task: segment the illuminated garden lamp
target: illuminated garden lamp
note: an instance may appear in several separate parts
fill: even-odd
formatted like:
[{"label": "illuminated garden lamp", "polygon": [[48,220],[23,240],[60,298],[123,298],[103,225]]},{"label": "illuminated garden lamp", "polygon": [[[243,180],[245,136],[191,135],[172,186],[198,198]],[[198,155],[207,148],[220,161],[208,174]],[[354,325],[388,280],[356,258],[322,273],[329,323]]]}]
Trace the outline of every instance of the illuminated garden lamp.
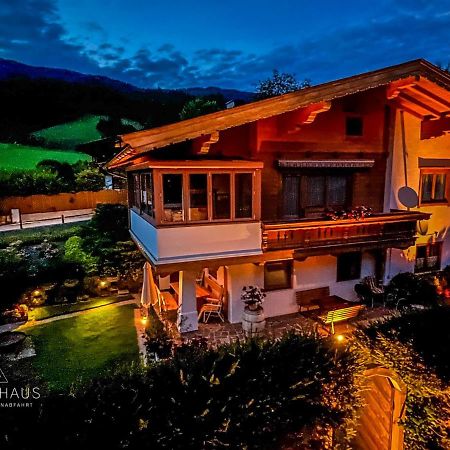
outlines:
[{"label": "illuminated garden lamp", "polygon": [[37,289],[33,291],[32,294],[35,297],[37,297],[41,295],[41,291],[38,289]]},{"label": "illuminated garden lamp", "polygon": [[337,334],[335,337],[335,338],[338,343],[342,343],[344,340],[344,336],[341,334]]}]

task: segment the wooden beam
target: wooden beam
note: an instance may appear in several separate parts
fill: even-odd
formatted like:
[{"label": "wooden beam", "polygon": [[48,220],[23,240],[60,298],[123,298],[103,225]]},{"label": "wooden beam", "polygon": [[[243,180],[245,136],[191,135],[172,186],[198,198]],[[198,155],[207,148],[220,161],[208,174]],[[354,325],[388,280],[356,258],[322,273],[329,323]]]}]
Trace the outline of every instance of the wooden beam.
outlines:
[{"label": "wooden beam", "polygon": [[[434,103],[447,110],[450,110],[450,101],[448,101],[440,96],[437,95],[429,90],[428,90],[421,84],[417,84],[413,86],[412,85],[411,89],[428,98]],[[449,96],[450,98],[450,93]]]},{"label": "wooden beam", "polygon": [[199,151],[199,154],[205,154],[209,153],[210,146],[218,142],[220,136],[218,131],[213,131],[210,135],[209,139],[203,143]]},{"label": "wooden beam", "polygon": [[401,91],[405,89],[410,88],[418,83],[418,77],[411,77],[413,76],[391,82],[387,89],[386,95],[388,100],[392,100],[398,97]]},{"label": "wooden beam", "polygon": [[423,114],[412,108],[410,104],[398,98],[393,101],[394,106],[398,109],[402,110],[408,113],[421,120],[425,120],[423,119],[428,115],[427,113]]},{"label": "wooden beam", "polygon": [[428,121],[423,121],[421,125],[421,130],[420,139],[422,140],[435,138],[446,134],[450,133],[450,117],[445,117],[438,120]]},{"label": "wooden beam", "polygon": [[313,123],[319,114],[328,111],[331,107],[331,102],[324,101],[322,102],[316,103],[309,106],[301,109],[290,114],[289,119],[285,121],[282,127],[283,131],[288,134],[295,133],[301,130],[304,125],[308,125]]},{"label": "wooden beam", "polygon": [[403,91],[399,94],[399,98],[402,100],[412,104],[412,108],[414,109],[415,108],[424,111],[426,114],[427,110],[429,114],[433,116],[437,119],[440,118],[443,111],[440,111],[427,104],[411,95],[409,95],[407,91]]}]

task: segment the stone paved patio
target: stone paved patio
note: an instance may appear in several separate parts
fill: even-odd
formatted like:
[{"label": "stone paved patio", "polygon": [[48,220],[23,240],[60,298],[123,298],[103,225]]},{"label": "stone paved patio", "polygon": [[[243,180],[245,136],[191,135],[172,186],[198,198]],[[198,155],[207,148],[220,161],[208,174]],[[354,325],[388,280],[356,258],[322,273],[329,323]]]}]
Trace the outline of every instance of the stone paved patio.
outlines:
[{"label": "stone paved patio", "polygon": [[[210,321],[208,324],[200,323],[198,331],[185,333],[181,336],[183,340],[187,340],[200,337],[207,339],[208,343],[213,346],[230,343],[239,340],[244,340],[245,336],[240,323],[232,324],[227,322],[223,323],[218,321]],[[265,337],[274,338],[280,337],[285,333],[291,330],[299,330],[312,333],[316,331],[325,337],[329,334],[317,327],[317,323],[297,313],[292,314],[268,318],[266,320],[266,328],[264,334]],[[342,334],[351,333],[359,323],[363,325],[379,319],[391,315],[394,311],[383,308],[368,308],[359,315],[358,320],[348,323],[340,323],[335,325],[336,334]]]}]

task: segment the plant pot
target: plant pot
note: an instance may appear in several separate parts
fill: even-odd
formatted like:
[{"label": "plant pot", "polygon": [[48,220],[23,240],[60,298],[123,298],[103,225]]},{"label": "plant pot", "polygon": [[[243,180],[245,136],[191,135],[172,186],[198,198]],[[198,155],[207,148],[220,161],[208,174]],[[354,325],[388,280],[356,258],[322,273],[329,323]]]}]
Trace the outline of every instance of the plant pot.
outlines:
[{"label": "plant pot", "polygon": [[242,326],[244,333],[246,337],[254,337],[259,336],[263,333],[266,324],[264,312],[263,307],[257,306],[251,310],[252,306],[245,306],[242,319]]}]

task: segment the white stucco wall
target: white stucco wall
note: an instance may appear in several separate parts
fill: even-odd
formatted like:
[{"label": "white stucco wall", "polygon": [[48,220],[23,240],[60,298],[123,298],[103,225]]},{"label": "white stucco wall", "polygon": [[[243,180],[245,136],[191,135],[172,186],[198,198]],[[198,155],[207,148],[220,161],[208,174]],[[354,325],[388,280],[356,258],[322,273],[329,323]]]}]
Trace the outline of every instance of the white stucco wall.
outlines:
[{"label": "white stucco wall", "polygon": [[[337,270],[337,258],[330,255],[309,257],[304,261],[294,261],[293,288],[268,292],[264,305],[265,315],[269,317],[299,312],[295,299],[295,291],[329,286],[331,295],[337,295],[349,300],[358,300],[353,287],[359,280],[336,282]],[[227,287],[229,298],[228,318],[230,322],[240,322],[243,310],[243,305],[240,299],[242,287],[248,285],[256,285],[263,288],[264,282],[264,269],[262,265],[248,264],[243,264],[228,267],[228,282]],[[361,278],[375,273],[375,261],[372,255],[363,252],[361,272]]]},{"label": "white stucco wall", "polygon": [[[404,146],[406,150],[407,181],[409,186],[419,193],[420,189],[420,171],[418,163],[419,158],[435,158],[450,159],[450,135],[445,135],[432,139],[420,140],[421,121],[408,113],[403,113],[404,123],[404,143],[401,122],[401,114],[397,111],[392,162],[392,173],[390,179],[389,207],[393,209],[407,209],[400,202],[398,198],[398,190],[405,185],[404,154]],[[428,222],[428,231],[426,236],[418,236],[416,244],[424,244],[435,240],[443,242],[441,261],[441,269],[450,264],[450,206],[432,206],[428,205],[411,209],[415,211],[419,211],[433,214]],[[414,271],[415,246],[405,251],[393,250],[392,257],[388,254],[388,259],[386,263],[386,278],[389,279],[397,273],[407,271]]]},{"label": "white stucco wall", "polygon": [[131,232],[139,241],[152,259],[155,264],[164,263],[206,260],[221,257],[227,257],[253,255],[262,253],[261,246],[261,222],[241,222],[206,225],[182,225],[174,227],[164,227],[156,228],[133,211],[130,211],[131,221]]}]

